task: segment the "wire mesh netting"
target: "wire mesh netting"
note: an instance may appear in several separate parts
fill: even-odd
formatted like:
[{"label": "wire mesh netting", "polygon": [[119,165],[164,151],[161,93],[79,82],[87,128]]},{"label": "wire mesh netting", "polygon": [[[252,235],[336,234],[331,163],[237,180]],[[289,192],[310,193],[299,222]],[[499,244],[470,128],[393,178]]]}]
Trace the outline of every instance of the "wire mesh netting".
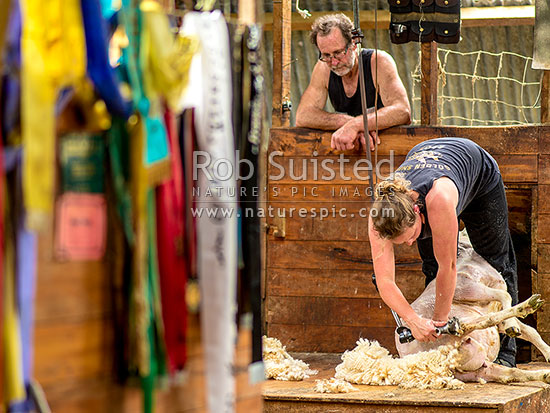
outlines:
[{"label": "wire mesh netting", "polygon": [[[445,49],[438,49],[439,73],[438,98],[438,110],[440,123],[444,125],[466,125],[470,126],[515,125],[537,123],[540,115],[541,71],[531,69],[532,58],[517,53],[502,51],[497,53],[480,50],[467,52]],[[420,106],[420,87],[421,81],[420,54],[413,78],[413,107]],[[418,113],[415,113],[414,120],[418,123]]]}]

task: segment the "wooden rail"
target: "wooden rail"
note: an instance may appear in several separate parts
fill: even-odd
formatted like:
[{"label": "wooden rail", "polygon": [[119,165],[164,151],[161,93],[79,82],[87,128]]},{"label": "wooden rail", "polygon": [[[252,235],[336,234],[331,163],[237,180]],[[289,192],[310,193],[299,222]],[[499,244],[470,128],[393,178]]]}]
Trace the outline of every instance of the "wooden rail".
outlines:
[{"label": "wooden rail", "polygon": [[[462,27],[508,26],[525,25],[533,25],[535,17],[535,7],[530,5],[528,6],[509,6],[487,7],[471,7],[461,8],[461,15]],[[312,12],[310,17],[306,19],[302,18],[297,12],[292,12],[292,30],[310,30],[313,22],[316,18],[330,12]],[[363,30],[375,28],[375,15],[374,11],[360,11],[360,25]],[[377,27],[380,29],[388,29],[390,20],[390,14],[388,10],[379,10],[377,13]],[[272,31],[275,13],[265,13],[264,18],[264,31]],[[342,11],[353,20],[353,15],[351,11]]]}]

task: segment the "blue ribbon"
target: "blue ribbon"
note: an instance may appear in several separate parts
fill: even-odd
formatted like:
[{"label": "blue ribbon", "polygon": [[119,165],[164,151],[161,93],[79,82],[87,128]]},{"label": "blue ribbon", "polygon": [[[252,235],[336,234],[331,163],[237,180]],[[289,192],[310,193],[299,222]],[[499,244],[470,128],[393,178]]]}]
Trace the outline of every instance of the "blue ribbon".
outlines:
[{"label": "blue ribbon", "polygon": [[[23,381],[28,390],[33,374],[33,345],[34,307],[36,276],[37,242],[36,235],[26,230],[24,224],[25,220],[24,211],[19,211],[16,232],[16,284],[17,308],[20,328],[22,351]],[[6,172],[16,170],[17,186],[16,196],[22,194],[21,185],[21,147],[4,147],[4,168]],[[27,390],[27,399],[21,402],[11,404],[7,410],[11,413],[29,413],[34,411],[34,404],[29,397],[29,393]],[[14,199],[14,205],[22,205],[22,199]]]},{"label": "blue ribbon", "polygon": [[12,7],[7,28],[5,49],[4,50],[4,69],[6,74],[2,80],[2,103],[1,108],[2,112],[1,116],[2,120],[2,136],[7,137],[20,124],[20,83],[19,74],[21,63],[21,14],[18,0],[11,0]]},{"label": "blue ribbon", "polygon": [[108,109],[112,114],[128,119],[132,112],[132,106],[131,102],[124,99],[121,94],[119,89],[115,71],[110,65],[108,55],[108,30],[106,20],[103,18],[100,5],[98,0],[81,0],[82,13],[84,24],[86,42],[87,58],[87,68],[88,74],[99,94],[105,102]]}]

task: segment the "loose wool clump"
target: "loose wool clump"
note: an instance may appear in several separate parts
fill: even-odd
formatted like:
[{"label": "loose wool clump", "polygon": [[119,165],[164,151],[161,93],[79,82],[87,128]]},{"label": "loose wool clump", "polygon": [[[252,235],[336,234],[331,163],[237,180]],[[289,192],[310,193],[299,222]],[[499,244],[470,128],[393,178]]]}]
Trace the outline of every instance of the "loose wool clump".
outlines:
[{"label": "loose wool clump", "polygon": [[330,379],[316,380],[315,392],[322,393],[348,393],[352,391],[357,391],[357,389],[349,383],[341,379],[332,378]]},{"label": "loose wool clump", "polygon": [[351,383],[373,385],[398,385],[405,388],[434,389],[456,389],[464,387],[464,383],[454,377],[452,370],[459,366],[457,348],[453,345],[442,346],[434,350],[408,355],[403,358],[393,358],[385,348],[381,347],[377,341],[369,341],[361,338],[357,343],[357,347],[351,351],[346,351],[342,356],[343,362],[336,367],[335,377]]},{"label": "loose wool clump", "polygon": [[311,377],[309,376],[319,373],[315,370],[310,370],[308,364],[300,360],[295,359],[289,355],[286,349],[278,339],[263,336],[263,357],[266,379],[272,378],[277,380],[292,381],[298,381]]}]

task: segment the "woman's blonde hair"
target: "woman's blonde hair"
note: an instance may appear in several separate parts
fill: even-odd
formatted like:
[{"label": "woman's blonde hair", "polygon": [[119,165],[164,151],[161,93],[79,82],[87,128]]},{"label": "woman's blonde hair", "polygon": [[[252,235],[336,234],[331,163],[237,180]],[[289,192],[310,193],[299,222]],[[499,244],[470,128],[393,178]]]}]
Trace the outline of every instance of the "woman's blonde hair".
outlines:
[{"label": "woman's blonde hair", "polygon": [[416,220],[416,216],[414,208],[415,203],[409,194],[410,188],[410,182],[405,179],[401,174],[395,174],[394,176],[385,180],[380,182],[376,187],[375,192],[375,200],[371,209],[370,214],[374,228],[379,234],[380,238],[393,239],[400,235],[414,224]]}]

